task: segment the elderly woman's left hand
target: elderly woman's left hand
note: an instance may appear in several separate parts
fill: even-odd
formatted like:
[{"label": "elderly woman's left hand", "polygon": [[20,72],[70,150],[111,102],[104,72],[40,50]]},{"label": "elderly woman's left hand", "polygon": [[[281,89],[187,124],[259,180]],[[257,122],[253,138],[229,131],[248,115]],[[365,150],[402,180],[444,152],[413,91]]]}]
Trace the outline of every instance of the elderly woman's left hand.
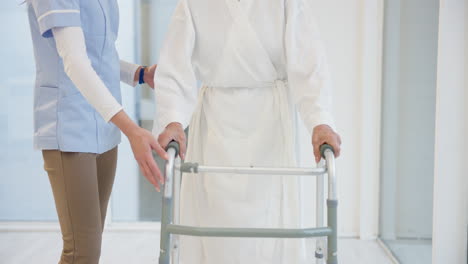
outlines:
[{"label": "elderly woman's left hand", "polygon": [[332,146],[334,150],[335,157],[339,157],[341,149],[340,147],[341,145],[341,139],[339,135],[335,132],[333,130],[330,126],[322,124],[315,127],[313,131],[312,139],[312,143],[314,152],[315,159],[318,164],[321,158],[320,150],[320,146],[326,143]]}]

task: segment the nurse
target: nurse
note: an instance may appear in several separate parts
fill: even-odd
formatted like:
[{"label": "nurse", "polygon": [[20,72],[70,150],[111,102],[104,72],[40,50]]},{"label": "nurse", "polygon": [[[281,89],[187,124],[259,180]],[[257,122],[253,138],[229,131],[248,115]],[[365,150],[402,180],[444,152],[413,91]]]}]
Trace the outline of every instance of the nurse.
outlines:
[{"label": "nurse", "polygon": [[117,38],[119,19],[117,0],[107,0],[83,1],[77,0],[28,0],[28,11],[36,64],[36,76],[34,106],[34,147],[42,150],[45,169],[49,176],[63,237],[63,248],[60,264],[95,264],[99,262],[102,236],[108,203],[114,180],[117,158],[117,146],[120,142],[121,131],[128,137],[135,157],[145,177],[158,189],[162,178],[159,170],[153,159],[152,149],[164,158],[166,153],[149,132],[138,126],[130,119],[121,106],[120,80],[133,86],[146,82],[154,88],[153,77],[156,66],[147,68],[119,60],[115,44]]},{"label": "nurse", "polygon": [[[296,143],[311,144],[317,161],[321,158],[318,149],[325,142],[333,146],[336,156],[339,156],[341,140],[334,128],[330,103],[330,80],[324,48],[307,0],[180,0],[176,9],[160,54],[160,65],[156,72],[156,114],[153,132],[163,146],[173,139],[181,142],[181,157],[185,155],[185,137],[184,130],[190,123],[186,161],[217,166],[274,166],[285,167],[296,166]],[[182,180],[180,222],[185,225],[202,226],[298,228],[301,224],[302,214],[300,205],[308,202],[301,199],[298,177],[262,175],[217,175],[210,173],[203,175],[187,175]],[[307,250],[304,240],[196,237],[182,237],[180,241],[180,264],[303,264],[314,263],[313,250]],[[311,136],[311,142],[296,142],[295,108],[297,109]],[[203,84],[201,88],[196,87],[199,79]]]}]

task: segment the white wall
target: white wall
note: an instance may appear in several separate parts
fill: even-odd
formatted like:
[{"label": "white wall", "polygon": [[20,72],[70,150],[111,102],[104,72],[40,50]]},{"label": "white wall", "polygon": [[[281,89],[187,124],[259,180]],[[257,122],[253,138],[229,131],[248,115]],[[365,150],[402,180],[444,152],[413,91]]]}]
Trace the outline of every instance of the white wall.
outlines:
[{"label": "white wall", "polygon": [[463,0],[442,0],[440,4],[439,27],[439,42],[437,96],[435,161],[434,174],[433,247],[432,255],[434,264],[457,263],[467,263],[468,189],[468,142],[467,138],[468,132],[468,34],[468,3]]},{"label": "white wall", "polygon": [[437,50],[438,0],[394,0],[386,1],[384,43],[384,63],[382,115],[381,200],[380,230],[382,239],[411,238],[423,238],[430,239],[432,232],[432,200],[434,145],[435,101],[437,61]]},{"label": "white wall", "polygon": [[[344,236],[359,236],[363,238],[371,238],[376,237],[378,230],[378,198],[379,174],[380,96],[381,51],[383,12],[383,0],[332,0],[328,1],[312,0],[312,5],[315,10],[315,14],[326,48],[334,83],[333,87],[334,115],[338,130],[342,137],[343,142],[342,157],[338,160],[339,218],[339,235]],[[305,144],[302,150],[301,162],[311,164],[312,154],[309,145]],[[309,143],[310,139],[303,132],[301,141]],[[313,202],[313,194],[309,195]]]}]

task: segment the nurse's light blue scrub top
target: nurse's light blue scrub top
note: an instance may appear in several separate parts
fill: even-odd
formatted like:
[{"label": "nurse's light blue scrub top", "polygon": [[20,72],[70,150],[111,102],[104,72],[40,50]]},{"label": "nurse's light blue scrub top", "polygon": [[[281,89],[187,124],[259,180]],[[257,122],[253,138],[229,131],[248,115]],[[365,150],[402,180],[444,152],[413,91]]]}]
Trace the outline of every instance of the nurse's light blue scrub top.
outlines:
[{"label": "nurse's light blue scrub top", "polygon": [[28,8],[29,18],[36,64],[36,78],[34,96],[34,145],[36,149],[55,149],[67,152],[103,153],[117,146],[120,142],[120,130],[111,123],[106,123],[96,110],[88,103],[65,73],[63,63],[58,54],[51,29],[57,27],[77,26],[82,28],[84,33],[88,56],[94,69],[115,98],[121,103],[120,84],[120,71],[119,58],[115,45],[118,33],[118,24],[119,20],[118,5],[116,0],[31,0]]}]

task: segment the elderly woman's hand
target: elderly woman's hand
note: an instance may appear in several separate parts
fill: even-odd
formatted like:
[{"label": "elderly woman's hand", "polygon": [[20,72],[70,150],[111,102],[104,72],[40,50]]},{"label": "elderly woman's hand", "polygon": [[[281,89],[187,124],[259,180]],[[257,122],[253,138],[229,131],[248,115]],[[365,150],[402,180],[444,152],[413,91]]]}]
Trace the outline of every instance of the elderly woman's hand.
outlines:
[{"label": "elderly woman's hand", "polygon": [[340,154],[341,139],[339,135],[333,131],[332,127],[322,124],[324,125],[319,125],[314,128],[312,136],[312,142],[315,159],[318,164],[321,158],[320,150],[320,146],[326,143],[332,146],[334,150],[335,156],[337,158]]},{"label": "elderly woman's hand", "polygon": [[173,122],[166,126],[165,130],[159,135],[158,140],[159,144],[165,149],[169,143],[173,140],[179,143],[180,147],[180,157],[185,160],[186,148],[186,136],[183,128],[181,124],[176,122]]}]

